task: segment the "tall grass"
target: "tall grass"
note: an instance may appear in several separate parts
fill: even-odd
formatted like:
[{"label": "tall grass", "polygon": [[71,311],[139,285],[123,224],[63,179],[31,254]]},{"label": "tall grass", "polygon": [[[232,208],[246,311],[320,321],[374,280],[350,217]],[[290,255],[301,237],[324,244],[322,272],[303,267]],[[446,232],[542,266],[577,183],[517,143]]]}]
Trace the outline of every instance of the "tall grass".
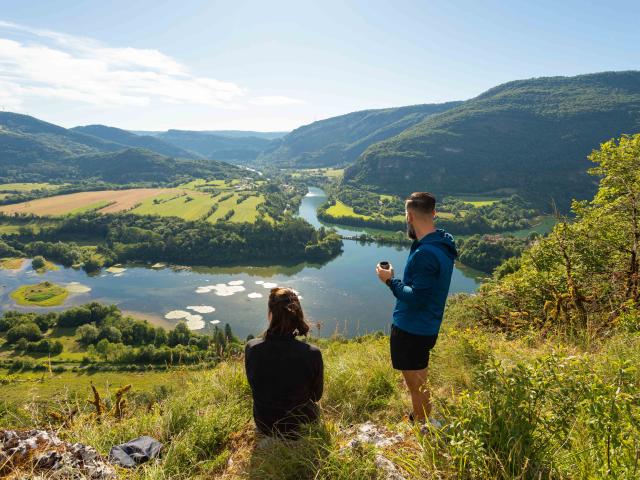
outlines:
[{"label": "tall grass", "polygon": [[[104,454],[114,445],[142,435],[154,436],[166,445],[161,460],[121,474],[127,478],[150,479],[220,478],[225,479],[367,479],[386,478],[375,460],[380,453],[397,464],[407,478],[533,479],[616,478],[640,478],[640,396],[639,392],[640,334],[631,333],[611,338],[595,349],[583,350],[556,340],[550,342],[525,336],[512,340],[501,334],[472,327],[469,319],[457,314],[455,304],[450,312],[458,321],[444,330],[432,355],[429,380],[434,394],[435,416],[443,420],[444,429],[420,432],[402,419],[410,407],[400,375],[390,367],[387,337],[372,335],[352,340],[317,340],[324,356],[326,371],[321,424],[310,427],[299,441],[266,441],[255,436],[251,415],[251,398],[241,359],[232,359],[211,370],[188,372],[188,381],[153,398],[132,395],[123,420],[109,415],[100,421],[85,407],[69,428],[61,428],[60,434],[69,440],[91,444]],[[405,440],[388,448],[346,447],[354,425],[370,420],[404,436]]]}]

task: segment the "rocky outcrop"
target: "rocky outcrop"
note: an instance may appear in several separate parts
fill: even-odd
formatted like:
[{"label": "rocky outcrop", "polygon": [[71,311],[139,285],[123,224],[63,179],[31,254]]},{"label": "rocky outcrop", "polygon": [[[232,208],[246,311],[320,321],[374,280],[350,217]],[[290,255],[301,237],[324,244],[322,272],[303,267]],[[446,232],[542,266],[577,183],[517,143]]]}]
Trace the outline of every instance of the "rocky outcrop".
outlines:
[{"label": "rocky outcrop", "polygon": [[78,443],[70,443],[60,440],[58,436],[47,431],[34,429],[26,431],[6,430],[0,430],[0,477],[5,478],[90,479],[102,480],[116,478],[115,469],[105,461],[103,457],[92,447]]}]

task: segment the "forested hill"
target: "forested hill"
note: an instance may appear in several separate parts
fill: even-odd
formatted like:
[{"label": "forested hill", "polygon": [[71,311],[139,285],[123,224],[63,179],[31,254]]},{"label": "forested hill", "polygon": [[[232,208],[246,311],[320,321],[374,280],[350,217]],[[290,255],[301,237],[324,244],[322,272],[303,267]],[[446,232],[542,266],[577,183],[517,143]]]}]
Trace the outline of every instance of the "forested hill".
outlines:
[{"label": "forested hill", "polygon": [[27,115],[8,112],[0,112],[0,162],[4,159],[2,155],[11,150],[18,154],[29,153],[26,148],[21,148],[21,145],[31,144],[41,155],[43,151],[48,151],[50,156],[65,156],[83,154],[98,151],[115,151],[121,149],[122,145],[90,135],[61,127]]},{"label": "forested hill", "polygon": [[72,131],[78,132],[94,136],[110,142],[114,142],[124,146],[138,148],[144,148],[160,154],[180,158],[201,158],[201,156],[187,151],[172,144],[155,137],[146,135],[138,135],[118,128],[110,127],[103,125],[88,125],[71,128]]},{"label": "forested hill", "polygon": [[431,115],[442,112],[457,106],[461,102],[450,102],[442,104],[429,104],[383,109],[359,111],[319,121],[297,128],[279,141],[274,141],[271,147],[259,156],[257,162],[270,165],[305,167],[317,167],[339,165],[352,162],[371,144],[387,139],[420,122]]},{"label": "forested hill", "polygon": [[586,174],[588,166],[587,155],[601,143],[625,133],[640,132],[640,71],[598,73],[573,77],[550,77],[510,82],[494,88],[446,112],[432,116],[396,136],[370,146],[345,173],[345,181],[374,186],[378,190],[402,194],[416,190],[429,190],[439,193],[477,193],[508,188],[541,205],[548,205],[550,196],[565,206],[572,197],[588,198],[595,190],[595,181]]},{"label": "forested hill", "polygon": [[271,144],[271,140],[262,136],[255,136],[249,131],[244,135],[240,132],[219,133],[203,131],[174,130],[154,134],[156,138],[204,158],[243,164],[253,163],[261,152]]},{"label": "forested hill", "polygon": [[218,161],[178,159],[141,148],[134,148],[71,129],[67,129],[26,115],[4,112],[0,112],[0,181],[7,182],[36,181],[74,181],[90,179],[117,182],[137,182],[144,181],[171,182],[190,178],[214,176],[218,178],[237,177],[247,173],[232,165]]}]

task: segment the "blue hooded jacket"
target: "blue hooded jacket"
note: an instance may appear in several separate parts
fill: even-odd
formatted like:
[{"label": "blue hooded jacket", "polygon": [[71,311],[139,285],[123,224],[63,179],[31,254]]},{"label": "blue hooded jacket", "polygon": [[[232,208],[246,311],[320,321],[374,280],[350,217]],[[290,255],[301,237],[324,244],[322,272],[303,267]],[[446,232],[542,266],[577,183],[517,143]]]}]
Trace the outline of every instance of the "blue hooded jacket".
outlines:
[{"label": "blue hooded jacket", "polygon": [[389,286],[397,300],[393,315],[393,324],[402,330],[417,335],[434,335],[438,334],[443,317],[445,305],[449,290],[455,259],[458,255],[453,237],[441,229],[439,229],[413,242],[406,264],[402,280],[395,278],[391,280]]}]

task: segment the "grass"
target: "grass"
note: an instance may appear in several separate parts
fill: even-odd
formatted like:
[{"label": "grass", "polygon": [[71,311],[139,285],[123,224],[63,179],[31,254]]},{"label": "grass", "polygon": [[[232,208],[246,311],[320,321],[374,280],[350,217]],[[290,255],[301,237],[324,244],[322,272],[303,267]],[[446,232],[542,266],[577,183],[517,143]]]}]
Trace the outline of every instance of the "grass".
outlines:
[{"label": "grass", "polygon": [[240,180],[235,179],[227,180],[212,180],[198,179],[196,180],[179,185],[178,189],[181,188],[195,190],[208,187],[217,189],[218,190],[230,190],[232,189],[241,183]]},{"label": "grass", "polygon": [[100,202],[109,202],[100,210],[105,213],[112,213],[130,209],[145,199],[170,191],[172,189],[154,188],[140,188],[138,189],[110,190],[92,191],[53,196],[0,207],[0,212],[7,214],[31,213],[40,216],[59,216],[78,212],[78,209],[96,205]]},{"label": "grass", "polygon": [[336,203],[327,209],[326,213],[334,217],[352,217],[370,220],[374,218],[367,215],[357,214],[351,207],[339,200],[336,200]]},{"label": "grass", "polygon": [[[149,371],[141,373],[135,372],[68,372],[57,373],[41,372],[25,372],[16,374],[0,369],[0,377],[7,380],[0,382],[0,413],[3,403],[13,405],[23,405],[28,402],[33,402],[53,408],[59,401],[72,402],[83,402],[89,392],[91,383],[104,392],[128,384],[134,384],[138,393],[150,392],[165,385],[179,386],[181,377],[188,374],[181,371]],[[0,414],[0,424],[8,424],[11,420],[3,419]]]},{"label": "grass", "polygon": [[467,204],[473,205],[475,207],[489,206],[501,200],[501,198],[499,197],[488,195],[467,195],[463,196],[453,196]]},{"label": "grass", "polygon": [[337,179],[342,177],[344,173],[344,168],[315,168],[313,169],[299,169],[291,173],[292,177],[297,178],[308,176],[319,176],[324,177],[330,179]]},{"label": "grass", "polygon": [[27,259],[23,258],[5,258],[0,260],[0,269],[13,270],[18,270],[22,268]]},{"label": "grass", "polygon": [[511,232],[506,232],[517,237],[526,237],[532,233],[546,234],[550,232],[556,223],[555,217],[551,215],[544,215],[537,218],[533,220],[534,224],[530,227],[524,229]]},{"label": "grass", "polygon": [[7,219],[5,218],[0,221],[0,234],[14,234],[19,233],[21,227],[27,228],[37,233],[43,228],[48,226],[52,226],[54,222],[50,220],[39,220],[35,221],[31,220],[25,221],[24,219],[16,218]]},{"label": "grass", "polygon": [[38,306],[45,307],[62,305],[68,296],[68,291],[63,287],[53,283],[46,281],[38,284],[30,285],[23,285],[12,292],[10,296],[17,304],[25,306]]},{"label": "grass", "polygon": [[[552,478],[637,478],[636,461],[640,431],[637,423],[640,373],[633,366],[640,362],[640,334],[613,336],[591,351],[553,338],[533,335],[513,338],[474,326],[473,315],[464,304],[455,299],[449,303],[444,329],[431,356],[429,379],[437,416],[447,426],[442,430],[417,431],[403,419],[410,406],[400,374],[390,367],[387,336],[373,335],[350,340],[339,338],[315,340],[323,352],[325,367],[325,391],[321,401],[322,424],[308,429],[296,443],[257,441],[251,418],[251,393],[245,378],[242,358],[231,358],[212,369],[198,371],[176,370],[140,374],[119,372],[81,373],[24,373],[4,376],[0,386],[0,425],[26,428],[46,424],[69,441],[90,444],[106,455],[113,445],[145,434],[155,437],[166,445],[161,459],[127,472],[127,479],[334,479],[345,480],[386,478],[375,462],[379,454],[392,461],[406,478],[494,478],[505,479]],[[117,387],[132,384],[123,419],[107,414],[98,419],[85,400],[92,382],[108,406]],[[403,439],[390,447],[347,447],[355,425],[369,421]],[[64,427],[50,413],[64,414],[76,408],[80,412]],[[58,337],[69,343],[68,332],[60,331]]]},{"label": "grass", "polygon": [[56,189],[62,186],[48,183],[7,183],[3,184],[0,184],[0,192],[7,192],[11,193],[13,192],[24,193],[36,190],[51,189]]},{"label": "grass", "polygon": [[[350,217],[362,219],[367,220],[372,220],[376,218],[369,215],[360,214],[356,213],[352,207],[339,200],[336,200],[336,203],[328,208],[326,212],[329,215],[333,217]],[[405,221],[405,215],[395,215],[391,217],[386,218],[394,221]]]},{"label": "grass", "polygon": [[81,214],[94,211],[99,210],[115,203],[114,201],[105,200],[101,200],[96,202],[81,206],[77,208],[70,211],[69,214],[73,215],[77,214]]},{"label": "grass", "polygon": [[[90,444],[106,455],[112,445],[143,435],[154,436],[166,445],[161,460],[128,472],[127,479],[368,479],[385,478],[375,462],[379,453],[394,462],[406,478],[520,478],[603,478],[608,468],[614,478],[633,478],[639,431],[630,420],[637,412],[639,372],[631,366],[640,362],[640,334],[613,337],[596,349],[587,351],[555,339],[530,337],[513,338],[474,327],[470,312],[455,300],[449,305],[445,327],[432,354],[429,379],[435,404],[435,414],[447,427],[440,431],[418,432],[402,419],[410,407],[400,375],[390,367],[387,336],[371,335],[347,341],[340,338],[317,340],[325,361],[325,390],[321,403],[322,425],[309,428],[296,444],[284,442],[259,443],[252,426],[250,390],[245,378],[242,358],[232,358],[209,370],[136,373],[59,374],[29,373],[8,376],[0,385],[0,424],[26,427],[53,421],[51,428],[60,427],[47,412],[67,412],[79,406],[80,412],[61,432],[67,441]],[[133,385],[123,420],[108,414],[98,419],[84,400],[92,381],[108,404],[117,386]],[[403,437],[402,441],[389,447],[345,447],[352,437],[352,426],[368,421]]]},{"label": "grass", "polygon": [[239,204],[234,207],[235,214],[229,219],[233,222],[253,222],[259,217],[257,207],[265,201],[264,196],[260,195],[258,196],[251,196]]},{"label": "grass", "polygon": [[[65,195],[59,195],[0,207],[0,211],[9,214],[29,213],[41,216],[56,217],[64,215],[72,215],[95,211],[103,213],[113,213],[129,210],[135,214],[146,215],[174,216],[187,220],[195,220],[205,218],[214,205],[220,204],[220,208],[208,220],[215,221],[223,216],[232,208],[235,213],[229,221],[238,222],[253,222],[260,216],[256,208],[265,201],[264,197],[249,190],[236,190],[241,184],[240,180],[206,180],[200,179],[185,184],[180,188],[149,188],[84,192]],[[16,218],[0,223],[0,233],[18,233],[21,226],[29,226],[40,228],[37,222],[26,223]],[[223,194],[213,198],[211,194],[197,189],[214,188],[223,192]],[[224,195],[225,191],[233,194],[233,198],[219,203],[219,198]],[[251,197],[239,204],[235,203],[241,193]]]},{"label": "grass", "polygon": [[132,213],[143,215],[177,216],[186,220],[196,220],[203,217],[217,201],[208,194],[200,192],[184,190],[170,193],[147,199],[139,206],[131,211]]}]

